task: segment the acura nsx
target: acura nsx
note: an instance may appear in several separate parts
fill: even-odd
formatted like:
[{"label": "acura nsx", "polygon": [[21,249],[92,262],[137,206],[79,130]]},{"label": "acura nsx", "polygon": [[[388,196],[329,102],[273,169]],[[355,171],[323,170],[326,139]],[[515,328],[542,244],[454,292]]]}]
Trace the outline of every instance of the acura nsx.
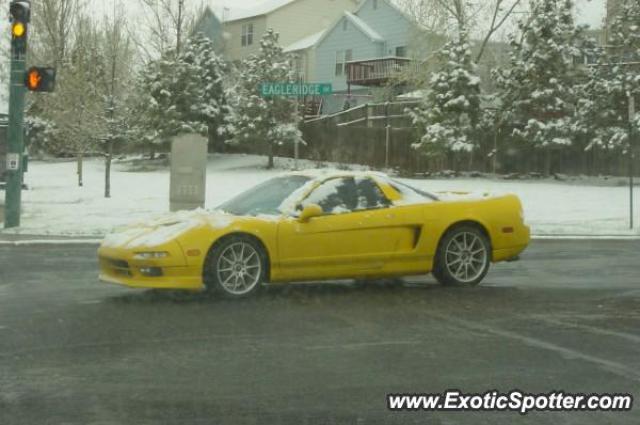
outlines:
[{"label": "acura nsx", "polygon": [[213,291],[228,297],[246,297],[268,284],[339,279],[372,279],[432,273],[439,282],[446,285],[476,285],[485,278],[491,263],[516,259],[529,243],[530,234],[519,198],[513,194],[502,195],[458,193],[431,193],[420,190],[380,173],[366,172],[324,172],[311,171],[289,173],[271,179],[241,194],[212,211],[202,210],[177,213],[151,222],[129,226],[107,236],[99,247],[100,277],[102,281],[140,288],[158,288]]}]

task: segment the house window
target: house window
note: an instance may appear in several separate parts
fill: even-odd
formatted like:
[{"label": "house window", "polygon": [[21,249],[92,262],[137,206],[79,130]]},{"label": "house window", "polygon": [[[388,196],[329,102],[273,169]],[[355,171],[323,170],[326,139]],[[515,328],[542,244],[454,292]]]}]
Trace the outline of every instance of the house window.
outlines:
[{"label": "house window", "polygon": [[296,55],[293,65],[294,68],[296,73],[296,79],[300,81],[304,81],[306,80],[305,69],[306,65],[305,56],[301,55]]},{"label": "house window", "polygon": [[407,50],[406,46],[397,46],[395,50],[395,56],[398,57],[403,57],[401,58],[407,57]]},{"label": "house window", "polygon": [[349,71],[348,63],[352,61],[353,59],[353,53],[352,49],[349,49],[345,51],[345,60],[344,71],[345,75],[348,75]]},{"label": "house window", "polygon": [[336,52],[336,56],[335,73],[336,76],[340,76],[344,74],[345,53],[346,52],[341,50]]},{"label": "house window", "polygon": [[348,21],[345,19],[343,19],[342,28],[343,26],[343,31],[347,31],[348,29]]},{"label": "house window", "polygon": [[347,50],[341,50],[336,52],[336,56],[335,75],[340,76],[345,74],[347,70],[346,63],[353,59],[353,52],[351,48]]},{"label": "house window", "polygon": [[243,47],[245,46],[249,46],[253,44],[254,32],[254,27],[253,23],[248,23],[250,24],[246,24],[242,25],[242,30],[241,43]]}]

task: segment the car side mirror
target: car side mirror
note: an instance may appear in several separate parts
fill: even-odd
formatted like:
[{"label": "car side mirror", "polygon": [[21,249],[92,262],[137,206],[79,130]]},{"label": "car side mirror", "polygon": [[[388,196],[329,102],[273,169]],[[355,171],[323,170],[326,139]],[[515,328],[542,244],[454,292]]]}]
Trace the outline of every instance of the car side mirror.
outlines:
[{"label": "car side mirror", "polygon": [[315,204],[309,204],[304,207],[298,218],[300,222],[308,222],[312,218],[324,215],[323,209],[319,205]]}]

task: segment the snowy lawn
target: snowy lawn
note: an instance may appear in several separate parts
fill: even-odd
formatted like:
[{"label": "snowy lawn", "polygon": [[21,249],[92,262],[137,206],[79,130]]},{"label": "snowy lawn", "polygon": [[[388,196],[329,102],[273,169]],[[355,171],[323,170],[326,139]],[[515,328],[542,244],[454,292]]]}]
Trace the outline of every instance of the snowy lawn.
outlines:
[{"label": "snowy lawn", "polygon": [[[103,199],[104,177],[104,163],[100,160],[85,161],[84,188],[76,186],[76,162],[32,162],[26,178],[31,190],[23,192],[23,216],[21,228],[9,232],[27,235],[85,236],[101,236],[115,227],[134,221],[145,220],[169,211],[169,171],[167,166],[154,171],[132,172],[129,163],[116,164],[112,177],[112,199]],[[518,194],[523,201],[527,220],[535,235],[639,235],[640,231],[628,230],[628,187],[616,186],[624,179],[613,179],[609,186],[581,183],[566,183],[551,181],[511,181],[484,179],[454,179],[424,180],[404,179],[408,183],[429,191],[461,190],[468,191],[512,192]],[[217,155],[210,158],[207,179],[207,208],[212,208],[239,193],[293,166],[293,159],[276,159],[277,170],[264,170],[265,158],[256,156],[234,155]],[[317,168],[314,162],[300,161],[302,167]],[[636,199],[640,199],[640,194],[636,187]]]}]

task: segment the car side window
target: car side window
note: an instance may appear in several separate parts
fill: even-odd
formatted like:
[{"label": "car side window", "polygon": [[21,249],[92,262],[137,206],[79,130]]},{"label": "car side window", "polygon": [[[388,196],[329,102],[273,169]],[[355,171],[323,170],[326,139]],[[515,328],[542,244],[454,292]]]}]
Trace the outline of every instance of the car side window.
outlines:
[{"label": "car side window", "polygon": [[356,210],[363,210],[385,208],[389,207],[390,203],[378,185],[373,179],[366,177],[362,178],[356,178],[355,181],[357,197],[357,203]]},{"label": "car side window", "polygon": [[355,210],[358,204],[358,199],[355,181],[351,176],[347,178],[337,178],[331,179],[323,183],[314,190],[311,193],[302,203],[303,208],[310,204],[316,204],[320,206],[326,214],[337,214],[349,212]]}]

